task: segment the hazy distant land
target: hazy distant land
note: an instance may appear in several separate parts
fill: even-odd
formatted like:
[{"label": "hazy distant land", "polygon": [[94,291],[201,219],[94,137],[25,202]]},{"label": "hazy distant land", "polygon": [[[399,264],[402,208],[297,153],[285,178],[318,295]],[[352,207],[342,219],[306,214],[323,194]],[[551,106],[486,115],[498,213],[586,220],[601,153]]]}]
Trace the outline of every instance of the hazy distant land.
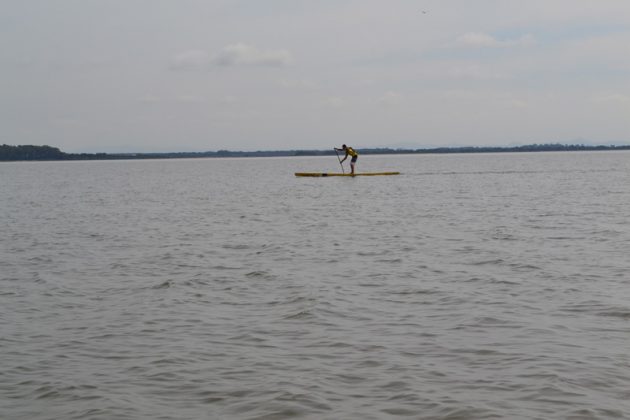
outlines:
[{"label": "hazy distant land", "polygon": [[[334,150],[293,150],[261,151],[236,151],[224,150],[200,152],[135,153],[66,153],[55,147],[47,146],[22,145],[14,146],[3,144],[0,148],[0,161],[41,161],[64,160],[111,160],[134,159],[164,159],[183,158],[236,157],[323,156],[335,154]],[[524,146],[506,147],[445,147],[420,149],[384,148],[357,148],[358,153],[367,155],[402,154],[436,154],[459,153],[494,153],[517,152],[583,151],[630,150],[630,145],[617,146],[613,145],[602,145],[594,146],[590,145],[544,144],[533,144]]]}]

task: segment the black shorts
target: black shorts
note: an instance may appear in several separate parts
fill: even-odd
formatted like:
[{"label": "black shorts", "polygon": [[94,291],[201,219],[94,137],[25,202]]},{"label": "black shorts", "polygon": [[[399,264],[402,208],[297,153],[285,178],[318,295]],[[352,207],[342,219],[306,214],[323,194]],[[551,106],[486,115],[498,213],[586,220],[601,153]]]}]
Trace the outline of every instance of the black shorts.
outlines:
[{"label": "black shorts", "polygon": [[355,163],[357,160],[358,156],[353,156],[351,160],[351,163]]}]

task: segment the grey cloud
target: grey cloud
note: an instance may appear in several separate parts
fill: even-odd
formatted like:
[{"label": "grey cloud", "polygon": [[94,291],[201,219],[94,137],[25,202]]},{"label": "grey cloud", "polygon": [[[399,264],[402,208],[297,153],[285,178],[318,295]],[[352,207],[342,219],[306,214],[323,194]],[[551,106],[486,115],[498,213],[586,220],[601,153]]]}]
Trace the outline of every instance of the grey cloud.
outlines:
[{"label": "grey cloud", "polygon": [[293,61],[291,54],[285,50],[267,50],[261,49],[242,43],[227,45],[218,54],[212,55],[205,51],[201,50],[191,50],[182,52],[174,56],[171,60],[170,67],[174,70],[206,70],[216,66],[222,67],[245,66],[281,67],[290,65]]},{"label": "grey cloud", "polygon": [[456,44],[464,47],[481,48],[499,48],[503,47],[526,46],[533,45],[535,41],[534,37],[530,34],[524,35],[518,39],[502,40],[497,39],[490,35],[484,33],[474,32],[469,32],[457,38]]},{"label": "grey cloud", "polygon": [[178,54],[171,59],[170,67],[174,70],[201,70],[209,67],[211,59],[207,52],[199,50],[190,50]]},{"label": "grey cloud", "polygon": [[266,66],[279,67],[286,66],[292,63],[292,58],[290,53],[285,50],[262,50],[246,44],[239,43],[231,45],[225,47],[212,61],[215,65],[224,66],[249,65],[256,66]]}]

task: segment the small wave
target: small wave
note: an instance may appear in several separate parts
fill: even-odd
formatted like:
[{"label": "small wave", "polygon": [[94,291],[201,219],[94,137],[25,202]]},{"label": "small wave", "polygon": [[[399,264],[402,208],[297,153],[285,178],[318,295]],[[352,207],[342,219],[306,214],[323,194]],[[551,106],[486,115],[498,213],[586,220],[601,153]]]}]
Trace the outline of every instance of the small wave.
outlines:
[{"label": "small wave", "polygon": [[504,241],[516,241],[519,239],[513,235],[509,234],[493,234],[491,238],[495,240]]},{"label": "small wave", "polygon": [[35,256],[37,257],[32,257],[28,259],[29,262],[34,263],[38,263],[49,264],[53,263],[53,259],[49,257]]},{"label": "small wave", "polygon": [[335,379],[340,382],[346,384],[361,384],[363,383],[368,379],[364,377],[356,375],[346,374],[340,374],[335,376]]},{"label": "small wave", "polygon": [[160,289],[164,289],[169,288],[174,286],[175,282],[171,280],[167,280],[165,281],[152,287],[152,289],[156,289],[156,290]]},{"label": "small wave", "polygon": [[240,267],[236,267],[220,265],[216,265],[218,266],[214,266],[210,267],[211,269],[216,270],[238,270],[242,268]]},{"label": "small wave", "polygon": [[597,313],[597,315],[607,317],[617,318],[625,320],[630,320],[630,309],[624,309],[620,310],[604,311]]},{"label": "small wave", "polygon": [[465,281],[465,282],[470,283],[482,282],[487,281],[485,278],[479,277],[472,277],[466,280]]},{"label": "small wave", "polygon": [[221,247],[225,249],[239,250],[243,250],[250,249],[250,246],[246,244],[225,244]]},{"label": "small wave", "polygon": [[196,396],[200,398],[203,403],[209,404],[219,402],[225,400],[226,398],[223,394],[216,391],[203,390],[205,391],[196,392]]},{"label": "small wave", "polygon": [[362,283],[364,282],[358,284],[358,286],[362,287],[366,287],[370,288],[375,287],[382,287],[385,285],[382,283]]},{"label": "small wave", "polygon": [[587,239],[585,237],[567,236],[549,236],[545,239],[550,240],[552,240],[563,241],[567,240],[574,241]]},{"label": "small wave", "polygon": [[[250,418],[252,420],[266,420],[285,419],[298,418],[303,417],[306,412],[305,410],[294,407],[286,407],[279,409],[273,409],[263,410],[267,412]],[[244,406],[247,407],[238,411],[243,413],[248,411],[255,410],[260,410],[257,403]]]},{"label": "small wave", "polygon": [[402,391],[409,388],[409,383],[408,383],[404,381],[395,380],[397,381],[392,381],[388,383],[381,386],[381,388],[386,389],[392,391]]},{"label": "small wave", "polygon": [[243,341],[247,342],[258,343],[264,342],[267,340],[266,339],[254,336],[254,335],[247,333],[238,335],[229,338],[229,341]]},{"label": "small wave", "polygon": [[357,364],[357,368],[373,368],[378,367],[383,365],[383,362],[377,361],[378,360],[373,360],[369,359],[371,360],[364,360]]},{"label": "small wave", "polygon": [[282,317],[282,319],[289,320],[296,320],[309,319],[314,318],[314,317],[310,310],[302,310],[296,313],[286,315]]},{"label": "small wave", "polygon": [[356,255],[361,256],[378,256],[382,254],[378,252],[376,252],[360,251],[356,253],[358,254]]},{"label": "small wave", "polygon": [[456,349],[452,352],[457,353],[470,354],[478,356],[493,356],[502,355],[504,354],[500,352],[495,350],[489,349]]},{"label": "small wave", "polygon": [[45,399],[56,398],[60,396],[61,394],[55,390],[51,390],[46,392],[45,392],[37,396],[36,399]]},{"label": "small wave", "polygon": [[505,262],[504,260],[499,258],[500,259],[496,259],[477,261],[469,264],[475,266],[495,265],[500,265],[504,263]]},{"label": "small wave", "polygon": [[480,277],[474,276],[464,281],[467,283],[481,283],[501,285],[519,285],[520,283],[519,282],[503,279],[497,279],[493,277]]},{"label": "small wave", "polygon": [[162,358],[154,360],[149,363],[151,365],[161,366],[168,365],[185,365],[191,362],[191,360],[189,359],[180,358],[174,357],[170,357],[168,358]]},{"label": "small wave", "polygon": [[161,382],[171,382],[179,379],[177,374],[176,374],[172,372],[161,372],[150,375],[147,375],[146,378],[152,381]]},{"label": "small wave", "polygon": [[347,343],[339,341],[332,342],[330,341],[326,340],[324,341],[320,341],[314,344],[313,343],[313,347],[324,348],[353,348],[352,344]]},{"label": "small wave", "polygon": [[417,410],[412,410],[399,407],[394,407],[396,408],[385,408],[380,411],[384,413],[391,416],[406,416],[404,417],[411,416],[415,416],[419,414]]},{"label": "small wave", "polygon": [[267,275],[268,274],[264,271],[254,271],[246,274],[247,277],[263,277]]},{"label": "small wave", "polygon": [[630,320],[630,308],[621,306],[609,306],[597,301],[587,301],[585,302],[577,303],[565,306],[560,308],[561,311],[571,313],[588,313],[599,316],[614,318],[625,320]]},{"label": "small wave", "polygon": [[[61,385],[57,386],[49,384],[45,384],[32,391],[36,399],[70,398],[84,400],[89,400],[102,398],[96,395],[85,395],[84,392],[94,391],[98,389],[96,386],[88,385],[71,385],[65,386]],[[34,383],[34,381],[29,381],[29,385]]]},{"label": "small wave", "polygon": [[471,322],[465,324],[466,327],[478,327],[491,326],[497,328],[504,327],[508,327],[512,328],[518,326],[514,322],[489,316],[484,316],[482,317],[478,317],[474,318]]},{"label": "small wave", "polygon": [[519,271],[528,271],[541,270],[541,267],[531,264],[511,263],[513,264],[509,264],[509,267]]},{"label": "small wave", "polygon": [[421,289],[417,289],[415,290],[407,290],[395,291],[389,292],[389,294],[396,295],[425,295],[438,293],[437,291],[431,290]]},{"label": "small wave", "polygon": [[520,285],[521,283],[519,282],[502,279],[498,280],[495,279],[491,281],[492,284],[505,285],[513,286],[514,285]]},{"label": "small wave", "polygon": [[288,304],[300,303],[305,302],[316,302],[316,299],[311,297],[298,295],[296,296],[288,297],[288,298],[281,300],[275,299],[277,300],[270,301],[268,304],[272,306]]},{"label": "small wave", "polygon": [[253,271],[245,274],[246,277],[251,278],[258,278],[268,280],[272,280],[276,278],[275,276],[268,272],[263,270],[259,270],[261,271]]}]

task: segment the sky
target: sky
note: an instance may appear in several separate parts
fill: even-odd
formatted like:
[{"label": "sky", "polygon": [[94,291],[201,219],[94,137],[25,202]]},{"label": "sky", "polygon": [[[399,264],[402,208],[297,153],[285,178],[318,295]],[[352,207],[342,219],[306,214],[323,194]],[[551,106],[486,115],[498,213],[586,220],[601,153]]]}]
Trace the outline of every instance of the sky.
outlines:
[{"label": "sky", "polygon": [[68,152],[161,152],[178,151],[326,149],[346,143],[354,147],[422,148],[444,146],[509,146],[538,143],[630,144],[630,0],[113,0],[0,0],[0,144],[47,144]]}]

